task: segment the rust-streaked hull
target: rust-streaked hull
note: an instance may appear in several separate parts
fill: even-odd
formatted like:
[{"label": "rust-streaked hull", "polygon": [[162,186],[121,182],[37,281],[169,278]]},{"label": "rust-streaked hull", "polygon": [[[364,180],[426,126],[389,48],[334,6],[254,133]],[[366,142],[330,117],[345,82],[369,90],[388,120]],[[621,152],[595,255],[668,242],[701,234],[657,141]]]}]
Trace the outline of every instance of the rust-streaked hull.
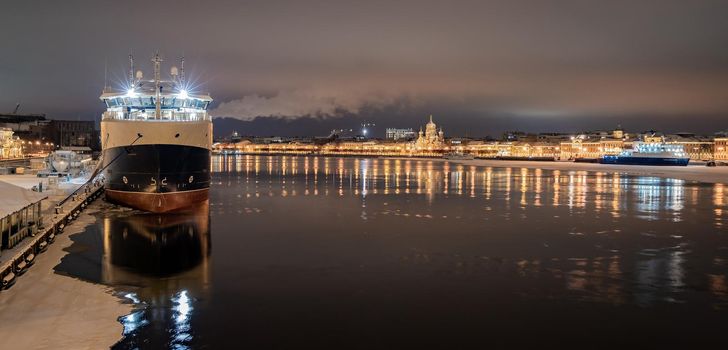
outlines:
[{"label": "rust-streaked hull", "polygon": [[209,187],[204,189],[184,191],[160,193],[140,192],[120,191],[107,189],[105,192],[107,200],[133,208],[155,213],[162,213],[176,211],[187,208],[196,203],[200,203],[208,199],[209,195]]}]

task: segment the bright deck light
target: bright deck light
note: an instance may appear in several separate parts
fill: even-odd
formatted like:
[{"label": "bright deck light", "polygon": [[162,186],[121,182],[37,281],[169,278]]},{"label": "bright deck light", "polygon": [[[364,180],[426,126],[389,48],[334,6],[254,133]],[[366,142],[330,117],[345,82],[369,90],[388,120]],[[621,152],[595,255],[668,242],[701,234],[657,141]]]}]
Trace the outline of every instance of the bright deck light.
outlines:
[{"label": "bright deck light", "polygon": [[127,96],[129,97],[133,97],[135,95],[135,91],[133,87],[127,90]]},{"label": "bright deck light", "polygon": [[183,99],[187,99],[188,97],[188,92],[185,90],[180,90],[178,97],[179,98]]}]

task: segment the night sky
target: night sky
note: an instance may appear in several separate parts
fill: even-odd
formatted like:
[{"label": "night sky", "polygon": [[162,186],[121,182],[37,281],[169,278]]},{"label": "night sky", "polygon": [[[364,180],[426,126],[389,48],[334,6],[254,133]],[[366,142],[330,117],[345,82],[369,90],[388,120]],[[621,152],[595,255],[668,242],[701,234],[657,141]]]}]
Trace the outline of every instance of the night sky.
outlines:
[{"label": "night sky", "polygon": [[669,0],[647,1],[536,0],[532,1],[299,1],[5,1],[0,8],[0,111],[9,113],[19,101],[23,113],[44,113],[56,119],[98,119],[103,108],[98,98],[104,85],[105,65],[111,87],[122,87],[130,50],[148,77],[152,74],[149,60],[156,49],[162,52],[167,70],[177,56],[185,55],[187,71],[199,90],[209,92],[215,100],[211,112],[214,117],[233,117],[246,122],[221,122],[218,135],[234,128],[246,135],[326,135],[333,127],[355,127],[364,120],[380,127],[420,127],[432,113],[448,135],[497,136],[504,130],[547,131],[571,131],[614,128],[618,123],[629,130],[693,131],[707,134],[728,128],[728,1]]}]

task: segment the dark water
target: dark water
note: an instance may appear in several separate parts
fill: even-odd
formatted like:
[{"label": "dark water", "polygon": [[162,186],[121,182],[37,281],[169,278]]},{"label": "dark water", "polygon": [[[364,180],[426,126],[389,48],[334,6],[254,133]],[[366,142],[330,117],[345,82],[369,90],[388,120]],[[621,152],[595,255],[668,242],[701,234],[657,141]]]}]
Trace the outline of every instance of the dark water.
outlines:
[{"label": "dark water", "polygon": [[126,333],[116,348],[417,348],[568,347],[605,348],[617,346],[680,347],[728,343],[728,189],[723,186],[667,179],[575,171],[474,167],[423,160],[244,156],[213,159],[213,184],[209,202],[187,213],[171,215],[144,214],[100,203],[97,224],[73,238],[75,243],[57,271],[112,286],[137,306],[137,311],[121,318]]}]

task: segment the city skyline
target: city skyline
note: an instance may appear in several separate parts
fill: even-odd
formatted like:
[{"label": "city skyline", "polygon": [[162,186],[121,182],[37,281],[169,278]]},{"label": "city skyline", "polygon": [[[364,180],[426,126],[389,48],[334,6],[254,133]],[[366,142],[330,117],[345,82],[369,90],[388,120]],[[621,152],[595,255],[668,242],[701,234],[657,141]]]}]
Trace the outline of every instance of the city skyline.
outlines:
[{"label": "city skyline", "polygon": [[[589,127],[578,124],[558,125],[537,127],[521,124],[515,124],[509,129],[505,123],[502,127],[495,128],[487,126],[481,128],[459,127],[452,127],[448,124],[440,124],[447,132],[447,138],[460,137],[482,139],[500,139],[506,134],[516,132],[531,134],[570,134],[574,135],[602,131],[610,131],[620,127],[634,134],[653,132],[664,134],[690,134],[707,137],[721,136],[728,133],[728,129],[721,129],[701,128],[696,133],[695,128],[687,127],[681,129],[675,128],[660,128],[658,124],[644,122],[631,124],[626,127],[620,123],[609,124],[605,123]],[[323,124],[309,118],[302,118],[290,121],[274,118],[266,118],[257,124],[253,132],[249,132],[252,128],[247,126],[254,122],[240,120],[233,118],[214,118],[213,122],[215,126],[214,133],[216,139],[227,139],[235,132],[244,137],[310,137],[324,137],[334,130],[346,130],[352,136],[362,134],[360,121],[368,121],[363,119],[356,119],[352,120],[342,119]],[[368,128],[366,138],[381,139],[386,138],[386,129],[412,129],[416,133],[417,129],[427,121],[426,116],[415,116],[411,122],[410,119],[386,122]],[[310,131],[301,134],[301,129]],[[446,123],[450,122],[445,118],[441,118]],[[645,126],[643,128],[635,127],[639,125]]]},{"label": "city skyline", "polygon": [[[422,117],[432,114],[447,124],[449,134],[481,136],[497,135],[507,130],[542,131],[572,131],[608,128],[620,124],[639,130],[685,131],[708,134],[728,128],[726,123],[728,76],[726,67],[728,31],[721,15],[728,10],[728,4],[708,1],[617,1],[608,3],[552,2],[460,2],[456,5],[433,2],[370,2],[353,6],[337,3],[272,2],[258,3],[216,2],[209,4],[181,2],[120,6],[88,1],[35,5],[32,1],[7,5],[0,17],[7,28],[0,35],[9,49],[0,60],[0,72],[4,78],[0,110],[9,112],[21,102],[21,113],[44,113],[51,118],[98,120],[103,107],[98,98],[106,79],[112,87],[123,87],[127,56],[131,51],[147,74],[151,73],[149,58],[158,49],[169,64],[184,54],[192,82],[213,95],[212,116],[237,118],[250,134],[265,135],[276,129],[288,135],[312,136],[365,121],[398,128],[417,124]],[[155,25],[135,10],[143,7],[146,13],[169,13],[174,15],[155,17]],[[108,12],[116,11],[125,21],[109,21]],[[16,28],[23,28],[23,36],[14,35]],[[179,25],[185,19],[197,25]]]}]

